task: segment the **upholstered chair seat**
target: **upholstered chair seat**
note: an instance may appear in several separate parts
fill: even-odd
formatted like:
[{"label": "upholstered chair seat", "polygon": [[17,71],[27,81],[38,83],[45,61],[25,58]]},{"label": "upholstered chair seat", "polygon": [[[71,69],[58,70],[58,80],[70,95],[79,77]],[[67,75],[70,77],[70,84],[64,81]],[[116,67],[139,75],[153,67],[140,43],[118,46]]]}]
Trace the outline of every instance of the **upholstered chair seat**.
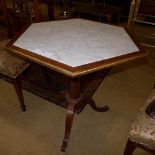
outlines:
[{"label": "upholstered chair seat", "polygon": [[9,39],[7,40],[1,41],[0,50],[0,73],[5,74],[7,76],[12,77],[10,78],[15,78],[19,75],[28,67],[29,63],[28,63],[20,58],[17,57],[12,55],[6,51],[5,46],[9,41]]},{"label": "upholstered chair seat", "polygon": [[23,95],[22,91],[21,80],[21,75],[24,70],[29,66],[29,63],[22,59],[10,54],[10,53],[5,50],[5,46],[8,42],[10,40],[4,40],[6,41],[1,41],[0,48],[0,77],[5,78],[11,82],[12,82],[14,86],[18,97],[21,105],[22,110],[25,111],[26,109],[24,103]]},{"label": "upholstered chair seat", "polygon": [[1,5],[3,13],[3,17],[5,21],[7,29],[8,35],[8,36],[12,38],[15,35],[20,31],[22,30],[24,26],[33,22],[33,21],[38,22],[40,21],[40,1],[38,0],[4,0],[0,0]]},{"label": "upholstered chair seat", "polygon": [[144,106],[141,108],[136,118],[133,123],[132,123],[130,132],[127,145],[125,150],[124,155],[131,155],[135,148],[138,146],[142,147],[150,151],[154,152],[155,148],[155,118],[152,118],[154,117],[155,117],[155,113],[152,113],[152,117],[149,115],[146,113],[146,109],[154,100],[155,102],[155,87],[150,94],[145,102]]},{"label": "upholstered chair seat", "polygon": [[154,89],[146,102],[145,106],[143,106],[139,113],[137,118],[136,119],[132,124],[131,127],[130,136],[130,140],[137,142],[149,148],[150,149],[155,149],[155,119],[151,118],[145,111],[147,107],[155,98],[155,89]]},{"label": "upholstered chair seat", "polygon": [[25,68],[27,68],[29,64],[23,60],[17,57],[11,55],[4,49],[5,50],[1,50],[0,53],[0,73],[4,74],[12,78],[15,78],[25,70]]}]

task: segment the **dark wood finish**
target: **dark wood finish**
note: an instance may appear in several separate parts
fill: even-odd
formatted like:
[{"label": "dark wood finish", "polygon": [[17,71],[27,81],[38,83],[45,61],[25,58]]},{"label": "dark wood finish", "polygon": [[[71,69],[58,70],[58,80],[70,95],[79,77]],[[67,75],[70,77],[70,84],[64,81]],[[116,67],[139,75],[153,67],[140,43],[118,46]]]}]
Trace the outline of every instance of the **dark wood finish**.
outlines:
[{"label": "dark wood finish", "polygon": [[54,4],[55,2],[59,2],[59,0],[45,0],[46,3],[48,8],[48,14],[49,20],[54,20],[55,19],[54,16]]},{"label": "dark wood finish", "polygon": [[65,151],[68,144],[70,134],[72,126],[73,118],[74,117],[75,105],[78,104],[80,95],[80,91],[81,87],[80,89],[81,83],[80,78],[76,78],[74,79],[70,79],[70,83],[69,90],[66,95],[66,98],[68,105],[66,119],[65,129],[65,133],[62,146],[61,149],[61,151],[65,152],[63,151]]},{"label": "dark wood finish", "polygon": [[92,97],[98,87],[102,82],[105,77],[108,73],[111,67],[120,64],[136,59],[146,56],[146,52],[144,51],[143,50],[135,40],[132,35],[130,35],[133,39],[137,45],[139,47],[140,51],[133,51],[133,53],[127,54],[106,60],[100,61],[77,67],[72,67],[44,57],[33,53],[30,51],[25,50],[15,46],[12,44],[19,38],[22,33],[16,37],[7,45],[7,49],[14,53],[23,57],[29,60],[37,63],[61,74],[61,73],[68,78],[68,87],[66,87],[62,92],[62,90],[56,95],[58,99],[60,94],[60,102],[64,100],[67,104],[67,112],[66,117],[65,132],[63,142],[61,149],[63,151],[65,151],[68,144],[69,139],[73,121],[74,113],[77,110],[81,110],[88,104],[95,110],[100,112],[104,112],[110,109],[106,106],[102,107],[98,107],[95,103]]},{"label": "dark wood finish", "polygon": [[128,141],[126,145],[125,150],[123,155],[132,155],[135,149],[138,147],[146,151],[152,153],[150,154],[155,154],[155,150],[153,150],[148,147],[144,146],[144,145],[139,143],[135,141],[135,142],[129,139],[128,140]]},{"label": "dark wood finish", "polygon": [[68,104],[66,119],[65,132],[63,143],[61,149],[61,151],[65,151],[68,144],[70,134],[72,126],[73,119],[74,115],[75,109],[83,109],[83,107],[87,104],[88,104],[96,111],[101,112],[105,112],[110,109],[109,108],[108,106],[101,107],[97,107],[94,100],[93,101],[92,97],[96,90],[103,80],[108,73],[110,69],[106,69],[106,70],[96,72],[89,75],[87,75],[83,77],[71,78],[70,81],[69,89],[70,90],[66,91],[66,100]]},{"label": "dark wood finish", "polygon": [[35,18],[34,17],[34,22],[40,22],[41,18],[40,14],[41,15],[40,1],[41,0],[33,0],[33,4],[35,4],[33,6]]},{"label": "dark wood finish", "polygon": [[91,74],[86,76],[85,80],[84,81],[83,88],[84,86],[83,95],[83,104],[86,103],[90,105],[92,109],[94,109],[96,111],[100,112],[104,112],[108,110],[109,110],[108,106],[100,107],[96,106],[96,105],[93,99],[92,98],[92,97],[101,83],[102,83],[107,74],[109,73],[110,69],[110,68],[106,69],[105,69]]},{"label": "dark wood finish", "polygon": [[22,89],[21,81],[20,77],[18,77],[13,80],[13,84],[17,94],[21,107],[22,111],[26,111],[26,107],[24,103],[24,101]]},{"label": "dark wood finish", "polygon": [[[10,2],[6,2],[6,0],[1,0],[2,7],[5,21],[7,28],[8,36],[11,37],[12,37],[18,33],[24,26],[33,21],[32,12],[29,12],[32,10],[29,10],[29,5],[28,1],[22,1],[25,3],[20,3],[21,6],[19,7],[18,8],[19,4],[17,4],[15,0],[11,0]],[[35,22],[39,22],[40,20],[40,0],[34,0],[33,3],[34,16],[34,20]]]},{"label": "dark wood finish", "polygon": [[19,75],[18,77],[14,78],[12,78],[3,74],[0,73],[0,78],[4,79],[9,82],[11,82],[14,86],[17,96],[19,100],[21,109],[22,111],[26,111],[26,107],[24,103],[24,101],[22,89],[21,80],[21,76]]},{"label": "dark wood finish", "polygon": [[45,57],[39,55],[31,52],[32,51],[25,50],[21,48],[14,46],[13,44],[20,35],[22,35],[23,31],[19,34],[11,41],[9,43],[6,48],[10,51],[27,59],[42,65],[46,67],[56,71],[60,73],[64,74],[70,77],[75,77],[83,75],[97,71],[105,68],[109,68],[113,66],[119,65],[119,64],[131,61],[142,57],[146,57],[147,53],[146,52],[140,45],[136,40],[136,39],[132,33],[127,29],[129,28],[125,28],[128,33],[131,37],[140,50],[141,51],[135,51],[135,52],[109,59],[96,62],[87,64],[86,65],[82,65],[78,67],[72,67]]},{"label": "dark wood finish", "polygon": [[150,15],[155,17],[155,1],[153,0],[141,0],[140,7],[139,8],[139,12],[137,13],[145,15]]},{"label": "dark wood finish", "polygon": [[127,144],[126,145],[125,150],[123,155],[131,155],[134,151],[136,148],[136,143],[132,141],[128,140]]},{"label": "dark wood finish", "polygon": [[118,57],[105,60],[92,63],[85,65],[83,65],[79,67],[71,67],[66,65],[59,62],[57,62],[31,52],[20,48],[13,45],[11,45],[11,41],[9,45],[8,43],[7,49],[10,51],[12,49],[14,50],[12,51],[19,55],[25,58],[40,64],[47,67],[64,74],[68,76],[73,77],[79,76],[81,75],[90,73],[98,70],[110,67],[123,63],[128,62],[132,60],[146,56],[146,52],[140,51],[136,51],[133,53],[128,54],[124,56],[118,56]]},{"label": "dark wood finish", "polygon": [[48,8],[48,16],[50,20],[54,20],[54,6],[53,1],[47,0],[47,3],[46,1]]},{"label": "dark wood finish", "polygon": [[81,5],[78,9],[77,7],[77,11],[79,15],[79,17],[83,17],[87,18],[85,17],[92,19],[90,18],[98,19],[99,22],[106,22],[110,24],[114,24],[115,22],[115,24],[120,22],[120,9],[117,7],[113,7],[109,5],[101,4],[103,5],[93,4],[94,5],[87,3],[89,4],[85,3],[84,6],[82,3]]},{"label": "dark wood finish", "polygon": [[91,107],[93,109],[98,112],[105,112],[109,110],[109,107],[107,105],[103,107],[100,107],[96,106],[95,102],[92,98],[89,102],[89,104]]},{"label": "dark wood finish", "polygon": [[8,15],[6,7],[6,1],[5,0],[1,0],[1,2],[3,13],[5,20],[6,25],[8,34],[10,37],[11,33],[10,35],[11,31],[11,28],[10,28]]},{"label": "dark wood finish", "polygon": [[[68,92],[69,82],[69,81],[68,77],[55,71],[49,69],[33,63],[29,68],[22,80],[22,84],[23,88],[33,93],[54,103],[67,109],[68,108],[68,104],[66,101],[66,92]],[[108,73],[109,69],[104,70],[99,73],[99,72],[92,73],[88,75],[81,76],[81,88],[80,92],[81,96],[78,103],[75,108],[75,112],[79,114],[87,104],[90,104],[91,100],[91,98],[99,85],[101,84],[104,79],[104,78]],[[95,109],[101,111],[102,107],[101,108],[94,106]],[[90,101],[87,100],[89,99]]]},{"label": "dark wood finish", "polygon": [[17,4],[15,0],[12,0],[8,5],[5,0],[1,0],[4,16],[5,18],[5,22],[7,26],[8,32],[9,37],[11,37],[21,30],[25,24],[30,23],[31,21],[30,13],[28,9],[29,8],[28,6],[28,2],[25,1],[22,5],[22,3],[18,4]]}]

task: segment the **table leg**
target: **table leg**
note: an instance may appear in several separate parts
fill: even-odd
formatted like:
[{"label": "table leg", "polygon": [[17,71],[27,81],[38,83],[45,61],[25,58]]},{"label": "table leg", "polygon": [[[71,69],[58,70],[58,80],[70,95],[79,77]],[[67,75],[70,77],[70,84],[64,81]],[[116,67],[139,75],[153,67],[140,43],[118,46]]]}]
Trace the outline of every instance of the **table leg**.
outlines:
[{"label": "table leg", "polygon": [[107,106],[101,107],[97,107],[94,100],[93,101],[92,97],[98,87],[106,76],[110,70],[110,68],[108,69],[103,70],[105,71],[95,73],[95,74],[90,75],[89,79],[87,82],[85,81],[86,84],[84,92],[81,92],[81,78],[74,78],[70,80],[70,84],[69,88],[68,93],[66,96],[66,98],[68,105],[66,117],[65,132],[65,133],[61,150],[62,151],[64,152],[66,149],[68,144],[71,131],[74,115],[75,109],[78,106],[82,106],[85,104],[89,104],[95,111],[102,112],[109,110],[109,107]]},{"label": "table leg", "polygon": [[84,95],[83,95],[86,101],[86,103],[90,105],[92,109],[93,109],[98,112],[104,112],[109,110],[109,107],[106,105],[102,107],[98,107],[95,102],[92,98],[93,94],[95,93],[97,89],[104,79],[109,72],[110,70],[110,68],[106,69],[101,72],[101,71],[95,74],[90,81],[88,81],[86,88],[84,92]]},{"label": "table leg", "polygon": [[66,117],[65,132],[65,133],[62,146],[61,149],[61,151],[65,152],[64,151],[66,150],[69,140],[71,130],[72,126],[73,120],[75,109],[75,105],[78,104],[80,96],[80,86],[81,88],[80,78],[75,78],[77,79],[71,79],[70,82],[69,92],[66,96],[66,99],[68,103],[68,105]]},{"label": "table leg", "polygon": [[102,107],[98,107],[93,99],[91,99],[88,104],[92,107],[91,108],[98,112],[105,112],[109,110],[109,107],[106,105]]}]

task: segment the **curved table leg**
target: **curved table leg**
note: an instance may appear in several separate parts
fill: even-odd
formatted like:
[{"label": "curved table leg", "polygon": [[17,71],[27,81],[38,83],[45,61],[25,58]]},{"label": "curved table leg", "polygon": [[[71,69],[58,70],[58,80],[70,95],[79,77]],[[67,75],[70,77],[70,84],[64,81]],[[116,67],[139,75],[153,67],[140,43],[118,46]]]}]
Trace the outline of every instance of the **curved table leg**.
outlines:
[{"label": "curved table leg", "polygon": [[22,111],[25,112],[26,111],[26,107],[24,103],[23,93],[22,90],[21,80],[18,76],[17,78],[13,80],[13,84],[17,94],[20,104]]},{"label": "curved table leg", "polygon": [[109,110],[109,107],[107,105],[103,107],[98,107],[93,99],[89,100],[89,103],[88,103],[91,107],[93,109],[98,112],[105,112]]},{"label": "curved table leg", "polygon": [[80,95],[80,87],[81,85],[80,78],[75,78],[77,79],[72,79],[70,80],[70,84],[68,94],[66,94],[66,99],[68,103],[68,107],[66,117],[65,132],[65,133],[62,146],[61,149],[61,151],[65,152],[63,151],[65,151],[68,144],[69,139],[72,126],[74,114],[75,109],[75,105],[77,105],[79,101]]},{"label": "curved table leg", "polygon": [[68,107],[66,118],[65,131],[65,133],[62,146],[61,149],[61,151],[65,152],[67,146],[69,141],[70,132],[71,132],[72,125],[74,114],[74,110],[75,108],[74,103],[70,103]]}]

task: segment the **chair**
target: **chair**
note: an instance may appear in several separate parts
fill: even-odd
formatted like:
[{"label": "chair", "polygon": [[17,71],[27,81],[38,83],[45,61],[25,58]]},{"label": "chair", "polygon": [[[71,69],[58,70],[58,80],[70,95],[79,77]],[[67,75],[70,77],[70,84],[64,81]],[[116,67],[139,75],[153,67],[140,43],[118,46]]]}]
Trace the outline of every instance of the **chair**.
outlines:
[{"label": "chair", "polygon": [[49,20],[54,20],[54,4],[55,0],[45,0],[46,3],[48,8],[48,14]]},{"label": "chair", "polygon": [[110,24],[115,23],[115,24],[120,22],[120,8],[113,5],[110,5],[105,2],[105,0],[101,1],[93,0],[89,1],[85,0],[84,1],[82,0],[79,5],[75,5],[75,11],[78,13],[79,17],[83,17],[82,16],[93,19],[97,19],[100,22],[106,22]]},{"label": "chair", "polygon": [[155,25],[155,1],[153,0],[132,0],[131,2],[129,14],[128,19],[128,25],[129,27],[132,23],[134,24],[136,22],[148,24]]},{"label": "chair", "polygon": [[[130,7],[129,15],[128,17],[128,21],[127,25],[129,29],[134,32],[142,44],[145,44],[146,46],[153,47],[155,46],[155,39],[153,27],[155,24],[155,1],[153,0],[132,0]],[[145,28],[145,32],[141,31],[143,29],[141,29],[142,27]]]},{"label": "chair", "polygon": [[6,41],[1,41],[0,48],[0,78],[2,78],[12,83],[13,83],[14,87],[18,97],[22,111],[25,111],[26,109],[26,105],[25,107],[23,96],[21,82],[21,75],[24,70],[29,66],[29,63],[19,58],[9,54],[5,49]]},{"label": "chair", "polygon": [[131,155],[134,151],[137,148],[135,147],[140,147],[154,154],[155,154],[155,119],[148,115],[146,112],[147,107],[148,107],[154,102],[155,104],[155,86],[154,88],[149,96],[146,101],[144,106],[143,106],[138,114],[137,118],[134,121],[131,126],[131,128],[129,136],[128,141],[125,148],[124,155]]},{"label": "chair", "polygon": [[7,25],[8,36],[11,37],[13,36],[20,31],[23,27],[24,26],[33,21],[33,19],[37,22],[39,21],[39,17],[38,15],[39,11],[37,12],[38,8],[39,10],[38,4],[39,4],[37,0],[34,0],[34,2],[32,2],[29,0],[13,0],[6,2],[6,0],[1,0],[3,10],[4,18],[5,16],[6,27]]}]

